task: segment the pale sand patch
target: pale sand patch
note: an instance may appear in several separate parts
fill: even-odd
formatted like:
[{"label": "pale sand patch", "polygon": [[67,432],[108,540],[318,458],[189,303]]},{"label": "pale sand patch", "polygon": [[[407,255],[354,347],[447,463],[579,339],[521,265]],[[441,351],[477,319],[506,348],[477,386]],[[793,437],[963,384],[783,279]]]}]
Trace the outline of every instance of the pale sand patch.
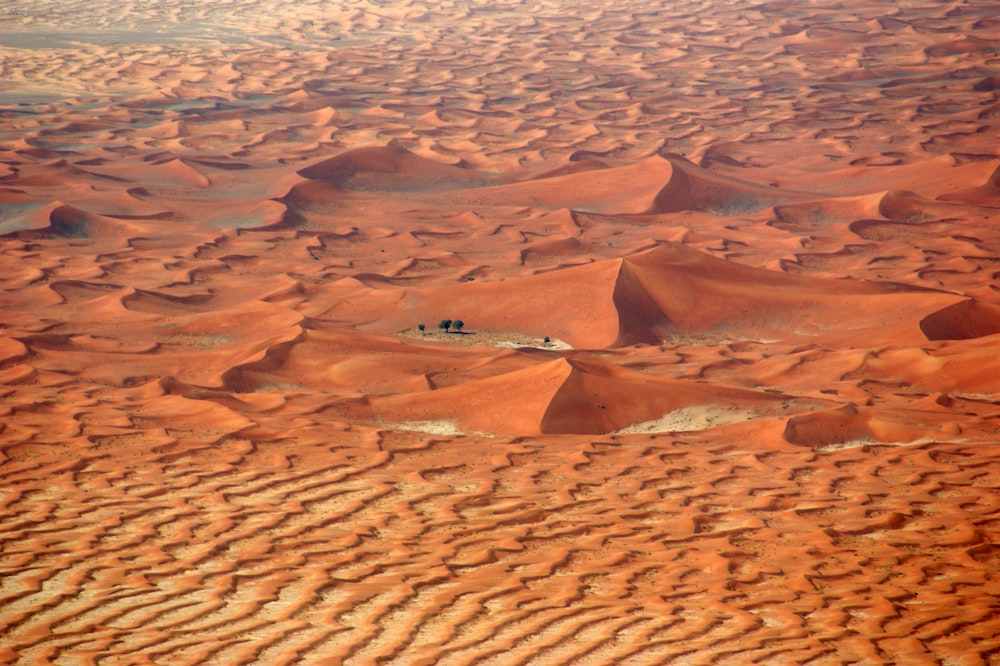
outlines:
[{"label": "pale sand patch", "polygon": [[747,409],[723,408],[715,406],[706,405],[688,407],[672,411],[658,419],[637,423],[617,431],[613,434],[645,434],[671,432],[684,432],[705,430],[716,426],[747,421],[759,417],[760,413]]},{"label": "pale sand patch", "polygon": [[571,345],[557,338],[549,338],[547,343],[544,338],[540,338],[512,332],[470,331],[459,333],[445,333],[438,330],[427,330],[422,332],[417,329],[411,329],[398,334],[404,337],[430,342],[467,346],[476,345],[484,345],[499,348],[534,348],[559,351],[574,349]]},{"label": "pale sand patch", "polygon": [[918,446],[935,443],[938,439],[931,437],[925,437],[907,441],[884,442],[869,437],[867,438],[860,438],[828,445],[816,448],[815,450],[825,452],[832,452],[841,451],[869,446],[913,447]]},{"label": "pale sand patch", "polygon": [[[731,335],[707,331],[677,331],[665,336],[661,339],[660,345],[674,347],[683,346],[720,346],[738,343],[771,344],[778,343],[780,339],[772,339],[749,336]],[[796,334],[804,334],[797,330]]]},{"label": "pale sand patch", "polygon": [[391,430],[418,432],[427,434],[442,435],[461,435],[466,434],[460,430],[455,422],[446,420],[428,420],[426,421],[411,421],[399,423],[382,423],[378,424],[379,427]]},{"label": "pale sand patch", "polygon": [[500,340],[493,342],[489,342],[492,346],[500,348],[521,348],[525,347],[556,350],[571,350],[574,348],[567,343],[559,339],[550,338],[548,342],[541,338],[530,338],[526,339],[519,338],[507,340]]},{"label": "pale sand patch", "polygon": [[[879,441],[870,437],[862,437],[842,442],[838,442],[814,448],[818,451],[832,452],[848,450],[867,446],[880,445],[887,445],[887,443]],[[903,443],[898,444],[903,446]]]}]

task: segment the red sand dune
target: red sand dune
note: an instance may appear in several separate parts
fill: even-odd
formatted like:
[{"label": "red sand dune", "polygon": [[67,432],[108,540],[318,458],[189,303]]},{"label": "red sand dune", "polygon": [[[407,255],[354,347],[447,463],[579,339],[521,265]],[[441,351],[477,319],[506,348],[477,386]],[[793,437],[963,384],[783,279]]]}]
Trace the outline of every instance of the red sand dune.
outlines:
[{"label": "red sand dune", "polygon": [[[433,321],[436,312],[458,313],[490,331],[521,331],[541,337],[548,332],[576,347],[601,348],[643,343],[657,344],[678,334],[709,334],[741,340],[810,338],[820,336],[825,340],[852,341],[862,334],[871,343],[888,341],[916,343],[924,339],[917,322],[962,299],[954,294],[899,284],[831,280],[757,269],[722,260],[677,244],[665,244],[626,257],[496,282],[477,282],[436,287],[407,286],[408,279],[394,281],[372,275],[358,275],[335,285],[336,305],[316,316],[327,318],[349,317],[367,328],[391,333],[411,328],[416,321]],[[585,298],[577,297],[585,284]]]},{"label": "red sand dune", "polygon": [[651,377],[584,356],[538,362],[532,367],[433,390],[370,399],[374,416],[391,423],[455,422],[462,430],[515,435],[560,434],[601,434],[656,420],[666,414],[694,406],[723,407],[731,409],[774,411],[773,404],[784,397],[741,389]]},{"label": "red sand dune", "polygon": [[[996,9],[990,2],[818,3],[486,2],[93,2],[8,0],[0,15],[0,663],[327,664],[1000,664],[999,473],[1000,92]],[[464,321],[461,332],[438,330],[443,319]]]}]

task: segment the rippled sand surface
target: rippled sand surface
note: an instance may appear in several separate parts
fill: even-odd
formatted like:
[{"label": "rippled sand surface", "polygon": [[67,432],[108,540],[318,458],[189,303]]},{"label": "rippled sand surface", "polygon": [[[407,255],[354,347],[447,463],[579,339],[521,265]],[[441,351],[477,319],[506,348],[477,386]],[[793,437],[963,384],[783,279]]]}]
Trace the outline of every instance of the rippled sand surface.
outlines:
[{"label": "rippled sand surface", "polygon": [[991,2],[873,2],[418,2],[80,2],[11,0],[0,5],[0,662],[15,664],[1000,664],[1000,378],[1000,267],[1000,21]]}]

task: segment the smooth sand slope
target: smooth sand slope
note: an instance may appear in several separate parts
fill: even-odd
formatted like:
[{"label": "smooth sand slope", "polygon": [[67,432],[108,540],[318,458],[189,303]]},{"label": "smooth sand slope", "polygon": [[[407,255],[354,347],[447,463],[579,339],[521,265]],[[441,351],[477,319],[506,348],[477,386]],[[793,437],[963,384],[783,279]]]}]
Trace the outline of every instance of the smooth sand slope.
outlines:
[{"label": "smooth sand slope", "polygon": [[976,0],[890,2],[470,2],[277,0],[90,3],[9,0],[0,5],[0,662],[15,664],[647,665],[670,664],[1000,664],[1000,361],[1000,88],[996,7]]}]

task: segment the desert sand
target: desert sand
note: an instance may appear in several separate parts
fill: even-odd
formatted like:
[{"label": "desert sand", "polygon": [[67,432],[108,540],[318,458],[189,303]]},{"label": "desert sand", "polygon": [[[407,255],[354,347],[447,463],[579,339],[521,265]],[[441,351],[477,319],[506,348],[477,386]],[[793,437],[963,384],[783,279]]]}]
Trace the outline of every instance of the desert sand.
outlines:
[{"label": "desert sand", "polygon": [[[306,0],[73,2],[9,0],[0,5],[0,664],[579,664],[1000,664],[1000,37],[995,3],[984,0],[595,2]],[[461,332],[439,330],[441,319],[463,320]]]}]

